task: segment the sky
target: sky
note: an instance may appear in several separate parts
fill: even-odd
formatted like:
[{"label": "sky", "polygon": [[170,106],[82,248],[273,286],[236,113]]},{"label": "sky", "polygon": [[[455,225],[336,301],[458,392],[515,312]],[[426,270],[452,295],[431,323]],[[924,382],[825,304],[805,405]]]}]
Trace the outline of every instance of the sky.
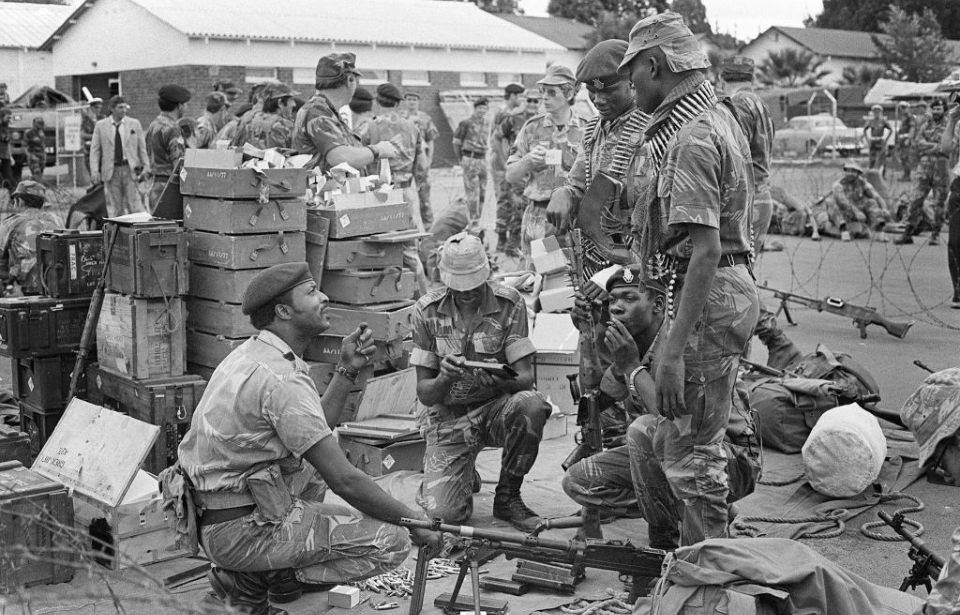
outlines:
[{"label": "sky", "polygon": [[[707,12],[707,16],[715,31],[734,35],[740,39],[748,42],[770,26],[783,26],[802,27],[804,19],[809,15],[815,15],[822,11],[822,0],[702,0]],[[546,15],[547,0],[520,0],[520,5],[528,15]]]}]

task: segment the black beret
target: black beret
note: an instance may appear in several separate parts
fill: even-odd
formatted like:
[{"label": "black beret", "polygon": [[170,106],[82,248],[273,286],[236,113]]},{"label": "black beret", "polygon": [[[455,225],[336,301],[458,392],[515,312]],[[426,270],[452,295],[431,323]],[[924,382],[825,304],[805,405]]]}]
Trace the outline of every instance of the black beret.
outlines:
[{"label": "black beret", "polygon": [[483,105],[489,105],[489,100],[485,97],[480,97],[473,101],[473,105],[475,108],[480,106]]},{"label": "black beret", "polygon": [[394,84],[387,82],[379,85],[376,90],[377,97],[390,101],[400,102],[403,98],[403,95],[399,89]]},{"label": "black beret", "polygon": [[242,314],[249,315],[276,297],[304,283],[314,281],[306,262],[296,262],[276,265],[264,270],[256,276],[246,289],[242,303]]},{"label": "black beret", "polygon": [[644,269],[643,265],[637,264],[633,264],[618,268],[608,279],[606,285],[606,290],[608,293],[614,288],[620,286],[627,286],[635,288],[643,287],[647,289],[660,294],[666,296],[666,291],[661,281],[652,278],[644,279]]},{"label": "black beret", "polygon": [[169,84],[161,87],[158,94],[160,99],[179,104],[188,102],[191,98],[191,92],[187,89],[179,85],[173,84]]},{"label": "black beret", "polygon": [[505,96],[509,96],[515,94],[522,94],[525,90],[524,86],[518,83],[511,83],[504,87]]},{"label": "black beret", "polygon": [[602,90],[625,79],[626,75],[618,70],[628,47],[628,42],[617,39],[609,39],[598,44],[588,51],[579,65],[576,72],[576,79],[592,90]]},{"label": "black beret", "polygon": [[357,87],[353,95],[352,100],[355,101],[373,101],[373,95],[365,88],[361,87]]}]

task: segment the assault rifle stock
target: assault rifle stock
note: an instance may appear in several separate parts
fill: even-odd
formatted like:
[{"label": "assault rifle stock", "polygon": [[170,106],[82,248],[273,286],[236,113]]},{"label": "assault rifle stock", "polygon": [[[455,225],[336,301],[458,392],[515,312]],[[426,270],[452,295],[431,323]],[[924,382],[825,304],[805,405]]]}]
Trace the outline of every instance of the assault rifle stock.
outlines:
[{"label": "assault rifle stock", "polygon": [[855,326],[859,329],[861,338],[867,338],[867,326],[873,324],[881,326],[892,336],[903,339],[914,323],[913,321],[903,323],[893,322],[878,314],[875,308],[850,304],[841,299],[829,297],[822,299],[817,299],[772,288],[764,284],[758,287],[774,293],[775,298],[781,300],[776,316],[783,312],[788,322],[792,325],[796,324],[791,315],[787,303],[793,303],[811,308],[821,312],[826,312],[851,317]]},{"label": "assault rifle stock", "polygon": [[945,564],[944,560],[934,552],[921,540],[903,528],[904,517],[902,513],[897,513],[892,517],[884,511],[879,511],[878,516],[898,534],[911,544],[907,555],[914,563],[909,572],[901,584],[900,591],[905,591],[909,588],[914,590],[920,585],[924,585],[928,593],[932,590],[932,583],[938,579]]}]

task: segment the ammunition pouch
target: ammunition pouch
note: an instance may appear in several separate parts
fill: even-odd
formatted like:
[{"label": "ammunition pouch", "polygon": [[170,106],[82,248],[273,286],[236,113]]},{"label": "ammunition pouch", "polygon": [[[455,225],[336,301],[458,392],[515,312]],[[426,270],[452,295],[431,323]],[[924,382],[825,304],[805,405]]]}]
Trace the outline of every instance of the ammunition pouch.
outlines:
[{"label": "ammunition pouch", "polygon": [[272,463],[263,467],[255,467],[246,476],[246,482],[250,495],[257,507],[257,519],[259,523],[270,524],[280,523],[292,506],[293,498],[278,465]]},{"label": "ammunition pouch", "polygon": [[164,470],[159,474],[158,479],[163,500],[162,507],[172,519],[177,538],[177,547],[186,550],[189,556],[195,556],[199,551],[198,511],[194,498],[194,488],[188,476],[182,470],[178,462],[171,467]]}]

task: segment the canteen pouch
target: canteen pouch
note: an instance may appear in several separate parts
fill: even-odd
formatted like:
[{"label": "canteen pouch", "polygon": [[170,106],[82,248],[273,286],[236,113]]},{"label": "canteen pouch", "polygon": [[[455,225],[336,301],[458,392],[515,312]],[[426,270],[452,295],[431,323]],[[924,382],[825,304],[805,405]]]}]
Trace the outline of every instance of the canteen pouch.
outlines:
[{"label": "canteen pouch", "polygon": [[257,517],[261,523],[280,523],[284,518],[288,510],[292,507],[293,499],[282,476],[279,466],[275,464],[271,464],[251,472],[246,478],[247,487],[257,507]]}]

